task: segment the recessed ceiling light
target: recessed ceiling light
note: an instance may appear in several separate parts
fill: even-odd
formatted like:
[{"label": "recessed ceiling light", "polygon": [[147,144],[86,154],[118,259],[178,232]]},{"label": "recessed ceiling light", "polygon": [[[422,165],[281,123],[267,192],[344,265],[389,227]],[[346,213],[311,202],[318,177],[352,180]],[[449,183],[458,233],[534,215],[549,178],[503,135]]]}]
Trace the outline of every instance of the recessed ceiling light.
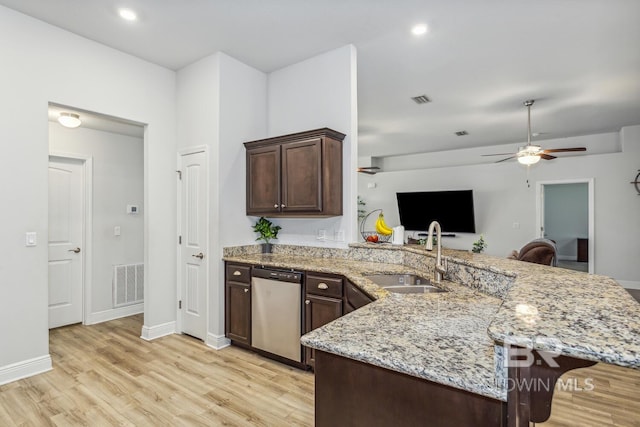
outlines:
[{"label": "recessed ceiling light", "polygon": [[423,24],[419,24],[412,27],[411,31],[415,36],[419,36],[424,34],[426,33],[428,29],[427,25]]},{"label": "recessed ceiling light", "polygon": [[136,21],[137,19],[137,15],[133,10],[129,9],[123,9],[125,8],[117,10],[120,16],[120,17],[128,21]]}]

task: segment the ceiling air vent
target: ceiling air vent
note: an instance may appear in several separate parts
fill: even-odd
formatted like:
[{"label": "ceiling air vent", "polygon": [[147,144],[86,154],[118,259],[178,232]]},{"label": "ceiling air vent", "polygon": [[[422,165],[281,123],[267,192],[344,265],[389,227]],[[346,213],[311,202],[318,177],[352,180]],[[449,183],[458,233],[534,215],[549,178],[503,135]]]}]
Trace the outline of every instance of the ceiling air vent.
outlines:
[{"label": "ceiling air vent", "polygon": [[418,104],[423,104],[431,102],[431,100],[425,95],[419,95],[421,96],[412,97],[411,99]]},{"label": "ceiling air vent", "polygon": [[461,130],[463,131],[459,131],[455,132],[455,135],[459,136],[463,136],[468,135],[468,132],[465,130]]}]

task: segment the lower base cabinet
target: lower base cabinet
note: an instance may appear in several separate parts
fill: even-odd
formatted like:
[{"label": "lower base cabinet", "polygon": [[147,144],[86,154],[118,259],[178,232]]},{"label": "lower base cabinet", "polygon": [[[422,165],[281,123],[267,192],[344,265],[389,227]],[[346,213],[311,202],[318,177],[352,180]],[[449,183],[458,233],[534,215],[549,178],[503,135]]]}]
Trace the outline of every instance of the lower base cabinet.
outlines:
[{"label": "lower base cabinet", "polygon": [[[307,294],[305,301],[305,333],[320,327],[342,316],[342,300],[320,296]],[[314,356],[315,350],[305,346],[305,359],[307,365],[314,366],[315,359]]]},{"label": "lower base cabinet", "polygon": [[384,427],[422,426],[437,427],[461,427],[466,426],[499,427],[506,426],[507,404],[504,402],[375,366],[321,351],[315,350],[315,427],[351,426]]},{"label": "lower base cabinet", "polygon": [[239,345],[251,346],[251,301],[250,266],[237,264],[227,264],[226,269],[225,292],[225,336]]}]

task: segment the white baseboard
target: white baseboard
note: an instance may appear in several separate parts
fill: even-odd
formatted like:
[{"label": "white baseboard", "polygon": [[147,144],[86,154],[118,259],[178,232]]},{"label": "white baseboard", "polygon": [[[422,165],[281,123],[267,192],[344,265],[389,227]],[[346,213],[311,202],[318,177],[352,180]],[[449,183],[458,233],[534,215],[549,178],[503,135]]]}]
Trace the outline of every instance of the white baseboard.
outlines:
[{"label": "white baseboard", "polygon": [[616,280],[620,285],[627,289],[633,289],[640,290],[640,281],[632,281]]},{"label": "white baseboard", "polygon": [[158,338],[176,333],[176,323],[177,322],[174,321],[154,326],[147,326],[145,325],[142,327],[141,338],[145,340],[150,341]]},{"label": "white baseboard", "polygon": [[52,361],[50,355],[48,355],[31,359],[5,366],[0,368],[0,385],[1,385],[49,371],[52,369]]},{"label": "white baseboard", "polygon": [[88,318],[86,320],[85,325],[91,325],[100,323],[125,317],[132,315],[139,314],[144,312],[144,304],[140,303],[122,307],[111,309],[89,314]]},{"label": "white baseboard", "polygon": [[220,350],[230,345],[230,340],[223,335],[215,335],[208,332],[205,344],[213,349]]}]

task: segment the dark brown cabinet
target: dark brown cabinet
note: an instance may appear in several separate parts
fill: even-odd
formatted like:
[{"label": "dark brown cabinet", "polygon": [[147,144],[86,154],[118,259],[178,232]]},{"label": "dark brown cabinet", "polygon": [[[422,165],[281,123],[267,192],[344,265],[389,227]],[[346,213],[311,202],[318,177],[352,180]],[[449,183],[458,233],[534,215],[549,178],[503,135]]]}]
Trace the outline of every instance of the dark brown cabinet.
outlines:
[{"label": "dark brown cabinet", "polygon": [[346,135],[327,128],[243,143],[246,149],[246,215],[278,217],[325,217],[342,215],[342,141]]},{"label": "dark brown cabinet", "polygon": [[344,314],[346,314],[356,310],[368,304],[374,300],[370,297],[354,284],[347,279],[344,288],[344,309],[343,307]]},{"label": "dark brown cabinet", "polygon": [[[305,333],[309,332],[330,322],[342,316],[343,312],[343,279],[339,276],[322,275],[314,273],[308,273],[306,277],[305,316]],[[305,346],[305,363],[313,367],[314,365],[314,350]]]},{"label": "dark brown cabinet", "polygon": [[251,346],[251,303],[250,266],[237,264],[227,264],[225,272],[225,336],[236,343]]}]

